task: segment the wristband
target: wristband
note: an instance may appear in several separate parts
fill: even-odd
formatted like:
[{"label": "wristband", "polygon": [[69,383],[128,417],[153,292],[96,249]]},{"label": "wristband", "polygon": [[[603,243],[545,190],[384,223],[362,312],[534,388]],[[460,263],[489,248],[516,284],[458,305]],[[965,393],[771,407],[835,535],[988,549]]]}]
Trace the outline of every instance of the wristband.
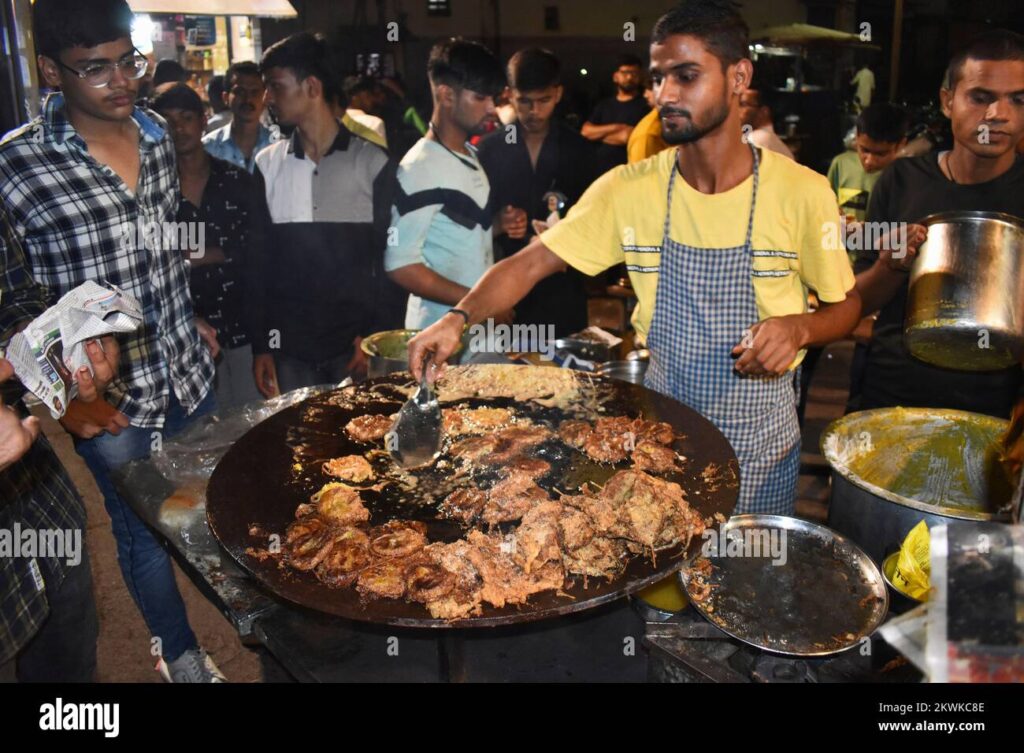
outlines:
[{"label": "wristband", "polygon": [[469,316],[467,312],[458,308],[452,308],[446,313],[454,313],[459,315],[463,317],[464,321],[464,327],[469,327]]}]

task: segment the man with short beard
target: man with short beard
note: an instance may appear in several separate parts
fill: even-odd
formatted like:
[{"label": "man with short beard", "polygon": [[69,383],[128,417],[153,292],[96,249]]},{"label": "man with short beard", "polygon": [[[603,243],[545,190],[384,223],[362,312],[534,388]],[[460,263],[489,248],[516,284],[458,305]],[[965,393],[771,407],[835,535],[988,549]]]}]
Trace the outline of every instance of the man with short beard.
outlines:
[{"label": "man with short beard", "polygon": [[[526,229],[526,212],[507,206],[496,218],[492,212],[489,180],[468,138],[485,132],[488,121],[495,119],[495,99],[505,87],[505,75],[498,60],[482,44],[452,38],[435,46],[430,53],[428,71],[434,103],[429,132],[410,149],[399,165],[397,190],[392,212],[392,235],[385,255],[385,267],[391,278],[409,293],[405,324],[410,329],[425,328],[445,315],[493,263],[492,235],[504,232],[521,238]],[[500,318],[505,321],[510,318],[506,311]]]},{"label": "man with short beard", "polygon": [[[721,0],[685,0],[658,21],[652,34],[651,69],[665,140],[674,147],[644,161],[614,169],[597,180],[564,219],[519,253],[499,263],[457,305],[464,315],[450,313],[410,342],[410,364],[418,370],[427,358],[440,365],[457,348],[465,317],[472,323],[516,304],[539,280],[571,265],[590,275],[625,261],[638,301],[632,324],[652,354],[645,385],[691,406],[712,421],[732,444],[739,462],[740,488],[736,513],[793,514],[801,451],[793,373],[808,346],[825,344],[851,332],[861,313],[851,268],[841,245],[827,248],[823,228],[839,220],[837,203],[825,178],[791,160],[744,143],[739,102],[752,77],[747,28],[732,2]],[[808,288],[815,290],[822,305],[813,314],[807,311]]]}]

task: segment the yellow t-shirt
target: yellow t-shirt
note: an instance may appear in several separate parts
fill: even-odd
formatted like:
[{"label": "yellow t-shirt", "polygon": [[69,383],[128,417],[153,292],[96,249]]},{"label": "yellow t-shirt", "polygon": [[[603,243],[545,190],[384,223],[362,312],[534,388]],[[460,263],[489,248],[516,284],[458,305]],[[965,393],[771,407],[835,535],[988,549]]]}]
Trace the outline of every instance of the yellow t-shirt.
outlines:
[{"label": "yellow t-shirt", "polygon": [[[838,240],[839,209],[826,177],[771,151],[761,149],[759,188],[752,239],[754,255],[751,275],[760,319],[807,312],[807,290],[814,290],[821,302],[842,302],[855,281],[847,255]],[[542,242],[564,261],[590,276],[625,261],[638,302],[631,320],[639,338],[645,341],[653,316],[669,177],[674,168],[677,149],[668,149],[644,161],[615,168],[594,181],[564,219],[541,235]],[[708,249],[736,247],[744,243],[750,209],[753,176],[726,192],[704,195],[676,175],[671,216],[671,239],[684,244]],[[804,356],[802,351],[790,368],[797,366]]]},{"label": "yellow t-shirt", "polygon": [[627,159],[628,163],[638,162],[659,153],[663,150],[668,148],[668,144],[663,140],[662,135],[660,116],[657,109],[652,109],[647,115],[642,118],[632,130],[627,143]]}]

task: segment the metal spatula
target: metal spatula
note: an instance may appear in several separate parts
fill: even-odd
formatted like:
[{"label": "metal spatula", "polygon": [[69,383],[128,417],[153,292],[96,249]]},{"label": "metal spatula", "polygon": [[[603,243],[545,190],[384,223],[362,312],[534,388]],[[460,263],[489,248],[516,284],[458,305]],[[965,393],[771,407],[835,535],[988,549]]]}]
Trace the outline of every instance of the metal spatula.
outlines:
[{"label": "metal spatula", "polygon": [[426,465],[433,461],[439,453],[442,435],[442,419],[440,405],[433,388],[427,383],[426,376],[428,366],[432,361],[433,353],[427,353],[424,358],[420,384],[413,396],[404,404],[385,439],[387,448],[392,458],[403,468],[411,468]]}]

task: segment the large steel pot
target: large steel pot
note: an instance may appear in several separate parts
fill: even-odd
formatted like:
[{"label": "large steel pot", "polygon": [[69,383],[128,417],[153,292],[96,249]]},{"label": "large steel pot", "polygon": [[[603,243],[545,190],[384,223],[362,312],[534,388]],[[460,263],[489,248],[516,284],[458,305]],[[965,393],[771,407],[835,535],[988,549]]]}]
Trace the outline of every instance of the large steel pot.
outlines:
[{"label": "large steel pot", "polygon": [[910,272],[905,328],[905,341],[910,352],[919,359],[943,367],[974,371],[1001,369],[1020,361],[1024,351],[1024,220],[1003,213],[959,211],[932,215],[921,221],[928,233]]},{"label": "large steel pot", "polygon": [[1009,521],[1008,511],[1014,487],[999,458],[1000,440],[1009,423],[989,416],[944,409],[884,408],[849,414],[829,424],[821,438],[822,451],[833,469],[828,526],[848,536],[878,563],[899,547],[908,532],[923,519],[930,528],[954,521]]}]

